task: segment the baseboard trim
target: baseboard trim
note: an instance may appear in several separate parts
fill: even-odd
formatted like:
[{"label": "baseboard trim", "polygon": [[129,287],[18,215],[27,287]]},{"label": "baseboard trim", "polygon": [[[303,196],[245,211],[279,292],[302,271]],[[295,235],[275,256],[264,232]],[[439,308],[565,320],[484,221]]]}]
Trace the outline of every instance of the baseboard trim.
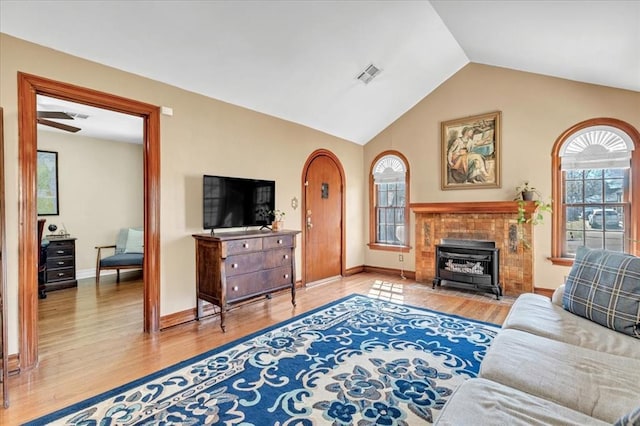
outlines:
[{"label": "baseboard trim", "polygon": [[10,354],[7,359],[8,365],[8,374],[11,375],[16,375],[20,374],[21,370],[20,365],[20,359],[19,354]]},{"label": "baseboard trim", "polygon": [[[197,308],[193,308],[162,316],[160,319],[160,331],[164,330],[168,328],[187,323],[196,320],[197,312]],[[217,306],[207,302],[203,302],[203,318],[215,315],[219,315],[220,310]],[[256,299],[250,299],[233,305],[232,309],[252,302],[259,298],[258,296]],[[304,287],[301,281],[296,281],[296,289]],[[274,293],[290,292],[290,289],[282,289]]]},{"label": "baseboard trim", "polygon": [[409,271],[391,268],[377,267],[364,265],[364,272],[368,272],[381,274],[388,275],[393,275],[400,278],[404,277],[405,278],[415,280],[415,271]]},{"label": "baseboard trim", "polygon": [[358,266],[345,269],[344,276],[347,277],[360,273],[364,272],[365,268],[365,266],[364,265],[360,265]]},{"label": "baseboard trim", "polygon": [[[76,278],[77,280],[93,278],[94,279],[96,278],[95,267],[90,269],[84,269],[76,270]],[[121,279],[128,273],[140,273],[141,269],[122,269],[120,273]],[[101,270],[101,277],[109,276],[112,275],[116,275],[117,271],[115,270]]]},{"label": "baseboard trim", "polygon": [[546,288],[534,287],[534,293],[537,294],[538,294],[551,298],[555,290]]},{"label": "baseboard trim", "polygon": [[[197,308],[193,308],[185,310],[162,316],[161,315],[160,322],[160,330],[164,330],[168,328],[183,324],[196,320],[197,312]],[[214,305],[207,303],[205,303],[203,307],[203,316],[208,316],[213,315],[218,313],[218,311]]]}]

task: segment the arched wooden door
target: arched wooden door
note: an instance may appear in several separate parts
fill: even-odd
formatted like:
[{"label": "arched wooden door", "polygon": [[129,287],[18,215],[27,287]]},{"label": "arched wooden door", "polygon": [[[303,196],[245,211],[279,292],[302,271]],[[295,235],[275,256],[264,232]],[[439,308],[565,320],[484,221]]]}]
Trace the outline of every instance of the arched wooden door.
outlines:
[{"label": "arched wooden door", "polygon": [[320,150],[313,153],[307,161],[303,174],[304,196],[303,208],[304,220],[303,230],[304,252],[303,277],[306,284],[342,276],[344,271],[344,175],[342,167],[336,157],[328,151]]}]

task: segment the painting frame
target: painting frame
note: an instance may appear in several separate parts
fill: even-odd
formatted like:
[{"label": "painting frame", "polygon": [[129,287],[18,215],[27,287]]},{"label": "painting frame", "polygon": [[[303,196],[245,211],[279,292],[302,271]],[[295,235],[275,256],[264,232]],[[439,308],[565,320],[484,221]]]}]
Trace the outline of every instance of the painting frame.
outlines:
[{"label": "painting frame", "polygon": [[58,169],[58,153],[54,151],[37,150],[37,173],[36,186],[37,216],[55,216],[59,215],[59,192]]},{"label": "painting frame", "polygon": [[441,122],[441,190],[501,188],[501,110]]}]

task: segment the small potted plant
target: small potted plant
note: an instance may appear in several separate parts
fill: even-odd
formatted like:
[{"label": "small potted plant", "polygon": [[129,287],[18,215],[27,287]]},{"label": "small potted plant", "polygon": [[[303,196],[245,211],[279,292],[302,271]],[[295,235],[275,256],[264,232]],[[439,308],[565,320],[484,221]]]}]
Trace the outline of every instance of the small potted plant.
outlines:
[{"label": "small potted plant", "polygon": [[[516,196],[513,200],[518,202],[518,212],[517,221],[520,227],[519,237],[525,247],[530,247],[529,243],[524,237],[524,233],[521,224],[530,223],[535,226],[543,223],[544,219],[543,213],[545,212],[552,213],[552,207],[551,203],[542,201],[540,192],[534,187],[530,185],[528,181],[526,181],[517,187],[516,188]],[[534,209],[531,213],[531,216],[527,218],[526,213],[526,202],[534,202]]]},{"label": "small potted plant", "polygon": [[269,212],[270,214],[273,218],[272,225],[272,229],[273,231],[277,231],[283,228],[283,224],[284,218],[287,214],[283,211],[278,209],[276,209]]},{"label": "small potted plant", "polygon": [[540,198],[540,192],[534,187],[530,186],[528,181],[525,182],[516,188],[516,196],[515,200],[533,201],[536,194]]}]

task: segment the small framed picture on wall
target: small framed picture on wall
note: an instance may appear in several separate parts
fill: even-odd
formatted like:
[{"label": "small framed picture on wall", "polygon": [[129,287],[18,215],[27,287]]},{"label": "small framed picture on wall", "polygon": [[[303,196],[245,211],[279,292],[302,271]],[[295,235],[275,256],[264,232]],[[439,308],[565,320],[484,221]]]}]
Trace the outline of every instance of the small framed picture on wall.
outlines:
[{"label": "small framed picture on wall", "polygon": [[501,111],[441,122],[441,186],[442,190],[459,189],[499,188],[501,167],[500,159],[501,117]]}]

